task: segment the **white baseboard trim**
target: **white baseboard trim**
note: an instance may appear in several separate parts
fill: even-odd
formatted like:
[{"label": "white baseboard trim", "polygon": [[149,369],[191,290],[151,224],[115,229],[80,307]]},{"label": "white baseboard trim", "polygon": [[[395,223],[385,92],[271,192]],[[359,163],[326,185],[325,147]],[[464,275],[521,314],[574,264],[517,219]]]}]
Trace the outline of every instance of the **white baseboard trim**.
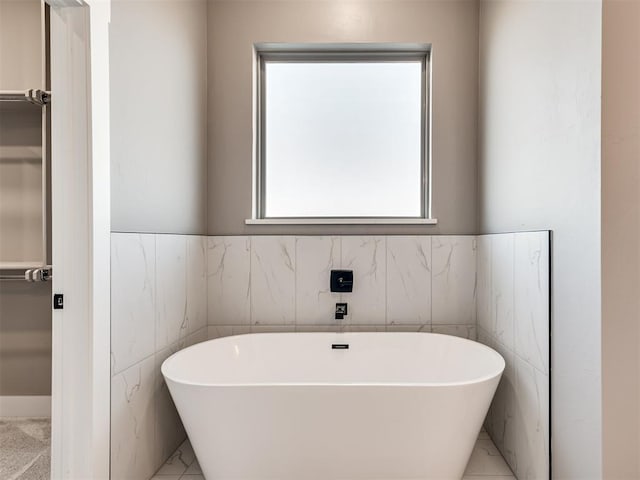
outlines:
[{"label": "white baseboard trim", "polygon": [[0,417],[51,417],[51,396],[0,396]]}]

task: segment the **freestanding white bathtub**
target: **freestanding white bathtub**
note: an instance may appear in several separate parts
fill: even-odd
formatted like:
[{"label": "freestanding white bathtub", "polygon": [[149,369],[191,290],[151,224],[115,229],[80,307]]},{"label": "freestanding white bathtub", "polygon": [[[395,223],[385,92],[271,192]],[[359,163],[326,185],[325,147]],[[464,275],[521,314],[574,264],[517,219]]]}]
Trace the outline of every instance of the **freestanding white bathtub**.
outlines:
[{"label": "freestanding white bathtub", "polygon": [[162,371],[203,471],[206,480],[379,480],[430,479],[445,480],[461,478],[505,365],[503,358],[494,350],[475,342],[451,336],[421,333],[275,333],[234,336],[204,342],[178,352],[162,363]]}]

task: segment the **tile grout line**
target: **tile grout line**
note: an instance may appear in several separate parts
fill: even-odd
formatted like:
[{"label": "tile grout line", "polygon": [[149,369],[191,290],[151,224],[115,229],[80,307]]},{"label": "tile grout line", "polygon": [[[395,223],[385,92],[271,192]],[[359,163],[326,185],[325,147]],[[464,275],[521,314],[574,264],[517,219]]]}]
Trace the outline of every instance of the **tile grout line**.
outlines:
[{"label": "tile grout line", "polygon": [[517,351],[517,347],[516,343],[517,339],[516,330],[517,330],[516,311],[516,294],[517,288],[516,265],[516,234],[508,234],[511,238],[512,256],[512,283],[513,287],[512,296],[512,318],[513,324],[512,339],[512,343],[514,352]]},{"label": "tile grout line", "polygon": [[298,245],[299,235],[292,235],[293,239],[293,249],[294,247],[293,256],[294,269],[293,273],[294,279],[293,295],[294,297],[293,302],[294,306],[293,317],[293,323],[291,327],[294,334],[297,330],[298,320],[298,267],[299,269],[298,260]]},{"label": "tile grout line", "polygon": [[248,244],[249,266],[249,273],[248,277],[249,287],[249,332],[251,333],[253,329],[253,237],[249,235],[245,240],[245,251],[247,248],[247,242]]},{"label": "tile grout line", "polygon": [[[191,334],[172,343],[156,352],[154,352],[144,357],[138,361],[131,365],[130,365],[119,371],[114,373],[111,379],[113,379],[119,375],[123,374],[126,371],[141,364],[142,363],[150,359],[155,359],[155,356],[164,350],[168,350],[180,343],[184,341],[188,338],[197,334],[202,330],[206,330],[209,326],[205,325]],[[228,326],[233,326],[232,324]],[[172,353],[176,353],[177,351]],[[227,327],[227,325],[224,326]]]},{"label": "tile grout line", "polygon": [[[157,290],[158,268],[158,235],[154,235],[155,249],[154,262],[154,330],[154,345],[153,364],[154,370],[158,355],[158,294]],[[159,400],[158,395],[153,395],[153,439],[152,452],[154,468],[155,469],[160,459],[160,453],[158,447],[158,442],[159,432],[158,425],[159,421],[158,414],[158,404]],[[159,379],[156,372],[154,372],[153,379],[153,388],[157,391]]]},{"label": "tile grout line", "polygon": [[386,235],[382,237],[385,259],[384,285],[385,293],[384,297],[385,305],[384,311],[385,315],[385,333],[388,329],[389,324],[388,299],[389,290],[388,277],[388,237]]},{"label": "tile grout line", "polygon": [[429,250],[430,250],[431,265],[430,278],[431,276],[430,283],[430,309],[429,330],[430,334],[433,330],[433,282],[434,272],[435,270],[433,260],[433,238],[430,238],[430,246]]}]

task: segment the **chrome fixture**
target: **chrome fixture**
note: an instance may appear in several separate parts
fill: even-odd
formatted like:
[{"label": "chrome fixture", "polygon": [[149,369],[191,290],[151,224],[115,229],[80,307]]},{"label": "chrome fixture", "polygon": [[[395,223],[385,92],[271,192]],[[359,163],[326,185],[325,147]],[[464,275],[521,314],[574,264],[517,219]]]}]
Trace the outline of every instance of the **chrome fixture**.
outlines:
[{"label": "chrome fixture", "polygon": [[51,266],[45,266],[43,267],[37,267],[21,269],[10,268],[4,269],[11,271],[18,271],[23,273],[0,273],[0,280],[9,280],[33,282],[45,282],[51,280],[52,276],[52,270]]}]

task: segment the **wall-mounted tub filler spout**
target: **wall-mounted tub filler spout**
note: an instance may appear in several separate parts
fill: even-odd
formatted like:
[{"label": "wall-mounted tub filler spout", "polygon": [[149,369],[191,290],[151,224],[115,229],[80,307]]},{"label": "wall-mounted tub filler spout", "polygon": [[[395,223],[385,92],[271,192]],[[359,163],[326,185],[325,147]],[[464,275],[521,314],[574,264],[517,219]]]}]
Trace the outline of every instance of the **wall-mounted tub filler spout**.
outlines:
[{"label": "wall-mounted tub filler spout", "polygon": [[348,314],[347,303],[336,303],[335,318],[336,320],[340,320],[344,319],[344,316]]}]

